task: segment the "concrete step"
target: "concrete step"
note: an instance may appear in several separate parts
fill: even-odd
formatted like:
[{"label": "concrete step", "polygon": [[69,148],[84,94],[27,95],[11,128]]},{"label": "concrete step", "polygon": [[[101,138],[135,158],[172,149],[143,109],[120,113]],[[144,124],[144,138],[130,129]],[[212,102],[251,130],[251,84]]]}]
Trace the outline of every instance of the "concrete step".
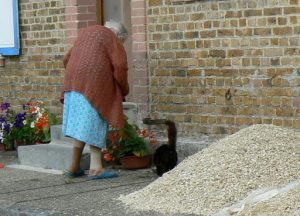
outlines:
[{"label": "concrete step", "polygon": [[73,138],[63,136],[62,133],[62,125],[55,125],[51,126],[51,140],[61,140],[65,141],[65,144],[69,144],[73,142]]},{"label": "concrete step", "polygon": [[123,108],[124,114],[128,117],[128,121],[129,123],[133,123],[138,124],[138,107],[136,103],[128,102],[123,102]]},{"label": "concrete step", "polygon": [[[17,152],[18,150],[18,157],[21,164],[24,165],[41,168],[47,169],[66,170],[69,166],[71,162],[72,156],[72,143],[62,140],[55,140],[48,144],[43,144],[24,146],[19,146]],[[90,157],[89,153],[88,148],[84,148],[83,155],[81,161],[81,166],[84,170],[89,169]]]}]

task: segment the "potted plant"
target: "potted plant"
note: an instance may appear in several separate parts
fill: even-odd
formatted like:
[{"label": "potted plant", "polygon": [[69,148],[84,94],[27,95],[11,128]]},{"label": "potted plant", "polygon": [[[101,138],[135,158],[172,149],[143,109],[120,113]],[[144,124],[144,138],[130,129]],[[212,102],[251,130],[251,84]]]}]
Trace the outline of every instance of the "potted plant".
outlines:
[{"label": "potted plant", "polygon": [[14,148],[13,139],[9,135],[11,131],[11,129],[13,125],[11,122],[13,121],[14,117],[14,113],[10,108],[10,104],[8,103],[4,103],[0,104],[0,151],[11,150],[15,149]]},{"label": "potted plant", "polygon": [[48,143],[51,141],[50,126],[53,121],[52,121],[55,116],[48,111],[44,106],[45,105],[41,102],[36,102],[38,103],[29,103],[25,105],[25,109],[33,116],[33,126],[34,124],[35,133],[34,140],[35,138],[35,143]]},{"label": "potted plant", "polygon": [[10,103],[2,103],[0,107],[0,142],[2,149],[7,150],[14,150],[17,146],[22,145],[29,145],[39,143],[49,143],[51,139],[50,130],[50,126],[51,122],[57,120],[55,116],[50,114],[48,110],[44,108],[43,102],[29,102],[22,106],[22,111],[16,112],[10,109]]},{"label": "potted plant", "polygon": [[44,107],[43,102],[29,102],[23,105],[23,111],[16,114],[15,119],[13,126],[11,130],[11,135],[14,139],[18,145],[28,145],[38,143],[49,143],[51,139],[50,134],[50,127],[49,112]]},{"label": "potted plant", "polygon": [[152,159],[151,152],[151,145],[155,145],[157,142],[155,134],[150,134],[147,129],[139,129],[137,125],[129,123],[127,116],[125,119],[125,125],[123,129],[114,130],[110,130],[108,135],[107,144],[107,149],[104,153],[104,159],[108,161],[109,160],[120,161],[123,166],[128,169],[135,169],[148,167],[151,163]]}]

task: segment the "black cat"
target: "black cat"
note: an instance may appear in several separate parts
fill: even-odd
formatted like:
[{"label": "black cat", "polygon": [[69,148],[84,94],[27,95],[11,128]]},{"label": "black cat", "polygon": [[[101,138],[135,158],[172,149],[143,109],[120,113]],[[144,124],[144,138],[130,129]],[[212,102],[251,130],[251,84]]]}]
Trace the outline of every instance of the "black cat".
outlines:
[{"label": "black cat", "polygon": [[144,124],[152,125],[163,124],[167,125],[168,129],[168,144],[160,145],[162,146],[158,147],[154,154],[154,159],[153,161],[156,167],[156,171],[157,175],[161,176],[166,172],[167,172],[172,169],[177,165],[178,158],[176,150],[177,132],[176,126],[174,122],[170,120],[163,119],[159,119],[153,120],[149,118],[146,118],[142,120]]}]

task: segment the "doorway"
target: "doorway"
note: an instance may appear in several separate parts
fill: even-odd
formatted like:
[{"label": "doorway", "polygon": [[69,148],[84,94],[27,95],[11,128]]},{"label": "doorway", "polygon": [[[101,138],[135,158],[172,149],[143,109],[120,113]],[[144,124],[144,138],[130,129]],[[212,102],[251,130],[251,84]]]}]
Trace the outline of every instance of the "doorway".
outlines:
[{"label": "doorway", "polygon": [[[130,89],[132,90],[133,81],[132,72],[132,36],[131,31],[132,33],[131,24],[131,0],[98,0],[98,16],[99,24],[100,24],[104,25],[106,21],[114,20],[115,21],[123,23],[128,32],[128,35],[124,45],[127,54],[128,66],[129,70],[128,71],[128,76]],[[129,98],[132,93],[131,91],[127,97],[128,98]]]}]

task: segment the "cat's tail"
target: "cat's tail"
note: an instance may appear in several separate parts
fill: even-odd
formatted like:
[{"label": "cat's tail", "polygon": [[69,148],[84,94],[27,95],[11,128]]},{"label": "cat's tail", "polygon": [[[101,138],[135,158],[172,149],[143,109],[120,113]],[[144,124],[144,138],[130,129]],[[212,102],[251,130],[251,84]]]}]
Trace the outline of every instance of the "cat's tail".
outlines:
[{"label": "cat's tail", "polygon": [[156,119],[154,120],[149,118],[145,118],[144,120],[143,118],[143,123],[146,124],[151,125],[164,124],[168,126],[168,142],[169,146],[175,150],[176,149],[177,135],[177,131],[175,123],[171,120],[163,119]]}]

